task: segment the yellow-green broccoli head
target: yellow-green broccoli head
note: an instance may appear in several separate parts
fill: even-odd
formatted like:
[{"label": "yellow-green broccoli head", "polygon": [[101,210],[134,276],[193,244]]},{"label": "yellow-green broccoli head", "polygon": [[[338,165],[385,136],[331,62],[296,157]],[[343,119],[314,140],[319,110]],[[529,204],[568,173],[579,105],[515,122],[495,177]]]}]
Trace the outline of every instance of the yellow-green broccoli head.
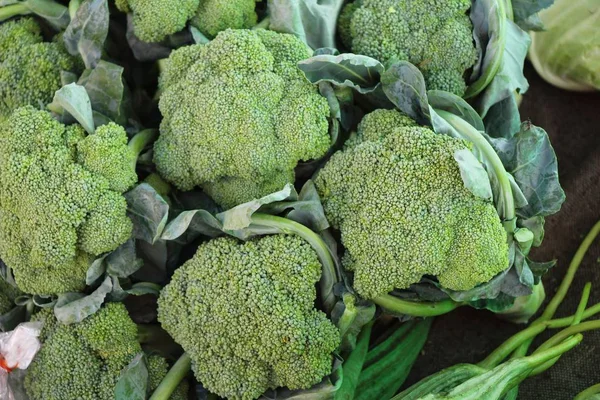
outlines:
[{"label": "yellow-green broccoli head", "polygon": [[320,279],[321,265],[316,253],[308,243],[296,236],[272,235],[242,243],[232,238],[218,238],[201,245],[193,258],[176,271],[171,281],[162,291],[159,300],[159,320],[162,326],[190,355],[195,376],[210,391],[226,398],[256,399],[268,389],[283,386],[293,389],[307,388],[321,381],[332,370],[332,353],[340,343],[340,333],[324,313],[315,309],[316,290],[315,283]]},{"label": "yellow-green broccoli head", "polygon": [[[13,271],[18,286],[25,292],[33,294],[52,294],[81,290],[85,285],[86,272],[94,257],[117,248],[131,236],[132,224],[126,214],[127,204],[120,192],[112,190],[107,178],[114,170],[114,165],[105,165],[109,172],[103,175],[101,164],[87,170],[85,163],[79,164],[78,143],[87,139],[82,128],[77,125],[67,127],[53,119],[49,113],[28,106],[18,109],[0,125],[0,235],[4,238],[0,242],[0,257]],[[117,157],[127,150],[127,143],[122,144],[100,149],[108,159]]]},{"label": "yellow-green broccoli head", "polygon": [[417,282],[425,275],[435,276],[443,287],[453,290],[467,290],[487,281],[508,267],[508,248],[506,234],[493,204],[475,196],[464,186],[454,154],[458,150],[471,147],[467,142],[435,133],[428,128],[418,126],[410,119],[393,110],[378,110],[364,117],[357,134],[343,151],[337,152],[319,173],[315,182],[324,204],[327,217],[340,232],[345,249],[344,266],[354,272],[354,285],[359,294],[366,298],[373,298],[396,289],[404,289]]},{"label": "yellow-green broccoli head", "polygon": [[318,92],[317,88],[308,82],[296,66],[297,62],[312,55],[304,43],[293,36],[260,29],[255,31],[245,30],[229,30],[222,32],[209,44],[185,47],[172,53],[161,76],[160,85],[163,92],[159,103],[163,118],[160,137],[155,146],[154,160],[161,175],[182,190],[188,190],[201,185],[221,206],[230,207],[263,196],[294,180],[294,169],[299,162],[319,158],[326,153],[331,143],[328,118],[330,113],[327,101]]},{"label": "yellow-green broccoli head", "polygon": [[466,89],[465,74],[477,62],[477,53],[473,37],[473,27],[467,12],[471,6],[471,0],[453,0],[441,2],[436,0],[405,1],[401,0],[357,0],[346,5],[340,16],[339,31],[344,43],[354,52],[375,58],[385,63],[392,60],[406,60],[417,66],[422,72],[429,89],[445,90],[462,96]]},{"label": "yellow-green broccoli head", "polygon": [[257,22],[257,15],[255,9],[257,0],[200,0],[199,6],[195,16],[190,23],[197,28],[205,35],[211,38],[215,37],[218,33],[227,29],[248,29],[253,27]]}]

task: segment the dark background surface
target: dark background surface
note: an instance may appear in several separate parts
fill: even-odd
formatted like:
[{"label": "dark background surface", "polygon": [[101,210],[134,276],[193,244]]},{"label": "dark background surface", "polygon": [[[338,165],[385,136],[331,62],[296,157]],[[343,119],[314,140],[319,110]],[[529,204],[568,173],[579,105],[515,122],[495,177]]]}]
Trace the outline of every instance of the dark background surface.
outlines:
[{"label": "dark background surface", "polygon": [[[546,219],[546,235],[543,245],[532,252],[532,258],[538,261],[557,259],[558,263],[543,279],[547,297],[543,308],[555,292],[568,266],[582,239],[600,217],[600,93],[574,93],[555,88],[541,79],[530,65],[526,65],[525,73],[531,86],[524,96],[520,109],[522,118],[546,129],[549,134],[558,158],[560,179],[567,196],[567,200],[558,214]],[[459,363],[480,361],[496,347],[523,327],[499,320],[490,313],[463,307],[446,316],[438,317],[434,323],[428,340],[405,385],[409,385],[443,368]],[[541,375],[527,380],[520,387],[519,400],[553,400],[572,399],[578,392],[600,381],[600,332],[585,332],[583,342],[560,359],[555,366]],[[575,313],[584,284],[592,281],[592,292],[588,306],[600,302],[600,238],[591,247],[578,272],[565,301],[558,310],[557,318]],[[547,332],[534,341],[534,348],[550,336],[552,332]]]}]

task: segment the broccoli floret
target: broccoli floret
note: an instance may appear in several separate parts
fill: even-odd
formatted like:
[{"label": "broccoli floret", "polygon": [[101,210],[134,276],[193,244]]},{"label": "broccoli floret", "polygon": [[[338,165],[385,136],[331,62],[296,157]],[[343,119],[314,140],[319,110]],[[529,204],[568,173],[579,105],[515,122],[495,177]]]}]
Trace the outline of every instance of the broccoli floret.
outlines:
[{"label": "broccoli floret", "polygon": [[[109,172],[103,175],[101,165],[97,162],[92,171],[77,162],[79,158],[77,145],[88,138],[78,125],[67,127],[53,119],[49,113],[27,106],[16,110],[0,127],[0,236],[0,256],[13,271],[17,284],[23,291],[33,294],[51,294],[81,290],[85,285],[86,271],[95,256],[115,249],[131,236],[132,224],[126,214],[127,204],[121,193],[111,190],[109,182],[105,177],[117,173],[113,165],[105,164]],[[127,149],[127,143],[99,149],[107,159],[118,159]],[[85,159],[90,159],[89,148],[84,146],[88,153]],[[127,164],[128,171],[124,174],[130,174],[132,166]]]},{"label": "broccoli floret", "polygon": [[191,24],[197,28],[205,35],[211,38],[215,37],[218,33],[229,28],[234,29],[245,29],[252,28],[257,22],[257,15],[255,9],[257,0],[201,0],[195,17],[191,20]]},{"label": "broccoli floret", "polygon": [[294,169],[298,162],[319,158],[326,153],[331,143],[328,128],[329,107],[327,102],[305,78],[296,66],[297,62],[312,55],[304,43],[293,36],[260,29],[255,31],[245,30],[229,30],[222,32],[209,44],[185,47],[172,53],[160,81],[161,90],[160,109],[163,116],[160,139],[155,144],[154,160],[161,175],[183,191],[199,185],[221,205],[231,207],[278,190],[286,183],[294,182]]},{"label": "broccoli floret", "polygon": [[194,16],[199,4],[199,0],[181,0],[177,1],[169,0],[119,0],[114,2],[119,10],[125,12],[131,12],[133,16],[134,32],[137,37],[143,41],[148,42],[160,42],[170,35],[180,31],[185,27],[188,20]]},{"label": "broccoli floret", "polygon": [[77,73],[81,72],[81,64],[78,60],[67,53],[62,44],[54,42],[50,43],[42,42],[37,24],[28,17],[14,22],[10,21],[0,27],[0,120],[5,119],[14,109],[26,105],[31,105],[37,108],[43,107],[52,101],[54,94],[61,86],[61,71],[67,71]]},{"label": "broccoli floret", "polygon": [[15,307],[14,299],[22,294],[18,289],[7,282],[0,276],[0,316]]},{"label": "broccoli floret", "polygon": [[461,96],[466,91],[465,74],[476,62],[477,55],[472,32],[473,28],[467,12],[471,6],[471,0],[453,0],[441,2],[436,0],[361,0],[356,3],[349,3],[341,14],[339,26],[340,35],[345,44],[354,52],[375,58],[385,63],[395,60],[406,60],[417,66],[422,72],[429,89],[445,90]]},{"label": "broccoli floret", "polygon": [[490,279],[508,267],[508,249],[506,235],[493,203],[474,196],[463,184],[458,165],[454,158],[455,151],[471,147],[468,142],[435,133],[428,128],[418,126],[410,119],[393,110],[378,110],[364,117],[357,134],[343,151],[337,152],[319,173],[315,182],[323,201],[327,217],[340,232],[346,251],[343,262],[346,268],[354,272],[354,283],[359,295],[371,299],[396,289],[404,289],[417,282],[425,275],[435,276],[443,287],[454,290],[467,290]]},{"label": "broccoli floret", "polygon": [[230,399],[255,399],[270,388],[286,386],[291,389],[307,388],[321,381],[332,370],[332,353],[340,343],[339,332],[324,313],[315,309],[316,284],[321,274],[321,265],[316,253],[308,243],[298,237],[283,234],[263,237],[243,243],[231,238],[217,238],[201,245],[193,258],[176,271],[170,283],[162,290],[158,303],[158,315],[162,326],[189,354],[195,376],[209,391]]}]

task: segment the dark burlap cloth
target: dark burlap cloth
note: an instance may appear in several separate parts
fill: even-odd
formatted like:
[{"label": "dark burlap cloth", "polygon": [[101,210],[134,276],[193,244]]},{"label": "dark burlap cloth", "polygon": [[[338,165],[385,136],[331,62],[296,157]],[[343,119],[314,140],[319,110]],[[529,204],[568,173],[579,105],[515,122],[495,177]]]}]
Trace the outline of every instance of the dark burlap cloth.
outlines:
[{"label": "dark burlap cloth", "polygon": [[[546,235],[543,245],[532,253],[532,258],[539,260],[558,259],[558,265],[545,276],[544,281],[548,300],[555,292],[571,259],[583,238],[600,216],[600,93],[587,94],[573,93],[555,88],[543,81],[529,64],[525,70],[531,86],[524,98],[521,107],[521,116],[546,129],[550,136],[558,158],[561,183],[567,195],[567,199],[560,212],[546,221]],[[436,319],[427,343],[410,376],[407,385],[441,369],[461,362],[478,362],[511,335],[518,331],[520,327],[501,321],[488,312],[464,308]],[[600,332],[584,333],[584,340],[580,345],[562,357],[554,367],[542,375],[529,379],[521,385],[519,399],[526,400],[556,400],[571,399],[580,391],[600,381]],[[600,302],[600,240],[591,247],[557,316],[571,315],[576,309],[583,286],[588,281],[592,282],[592,293],[589,304]],[[549,337],[551,333],[547,333],[534,342],[534,346]]]}]

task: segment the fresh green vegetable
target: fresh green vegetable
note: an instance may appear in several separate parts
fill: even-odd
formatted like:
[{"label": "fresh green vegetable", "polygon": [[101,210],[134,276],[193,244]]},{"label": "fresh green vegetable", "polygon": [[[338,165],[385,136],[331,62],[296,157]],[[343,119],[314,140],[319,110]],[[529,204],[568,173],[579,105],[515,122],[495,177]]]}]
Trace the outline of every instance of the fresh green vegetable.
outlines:
[{"label": "fresh green vegetable", "polygon": [[473,67],[477,60],[477,52],[473,38],[473,26],[467,12],[471,6],[471,0],[452,0],[444,2],[421,0],[411,1],[389,0],[357,0],[347,4],[343,10],[339,22],[339,27],[341,38],[345,45],[355,53],[369,56],[386,63],[396,60],[406,60],[420,67],[429,88],[436,90],[445,90],[462,96],[466,90],[465,76],[468,70]]},{"label": "fresh green vegetable", "polygon": [[341,341],[339,331],[322,311],[315,309],[315,283],[320,280],[323,268],[315,251],[308,243],[298,236],[272,235],[242,243],[232,238],[218,238],[201,245],[193,258],[176,271],[171,281],[163,290],[159,299],[159,320],[162,326],[189,353],[196,378],[210,391],[226,398],[252,399],[257,398],[268,389],[284,386],[290,389],[307,389],[332,372],[332,354]]},{"label": "fresh green vegetable", "polygon": [[323,201],[326,214],[335,228],[340,230],[345,250],[344,266],[354,273],[354,287],[363,298],[374,299],[395,289],[406,289],[426,275],[436,276],[442,287],[456,291],[467,290],[488,281],[509,266],[506,234],[491,198],[485,199],[475,196],[463,183],[460,170],[455,158],[462,152],[469,152],[472,147],[468,142],[434,133],[431,129],[420,127],[411,119],[395,110],[378,110],[364,117],[355,136],[347,142],[344,150],[335,154],[318,175],[315,182]]},{"label": "fresh green vegetable", "polygon": [[51,102],[55,91],[61,88],[61,72],[79,73],[82,69],[81,62],[67,53],[63,45],[58,42],[44,42],[41,35],[39,25],[30,17],[10,21],[0,24],[0,121],[7,118],[13,110],[21,106],[30,105],[37,107]]},{"label": "fresh green vegetable", "polygon": [[[43,344],[42,348],[29,368],[25,381],[26,392],[32,400],[67,400],[78,399],[111,400],[115,398],[115,387],[122,371],[142,349],[138,340],[138,328],[129,316],[124,306],[119,303],[109,303],[94,315],[75,325],[64,325],[56,321],[51,309],[46,309],[35,315],[33,320],[45,322],[41,337]],[[164,358],[151,354],[147,359],[148,389],[153,391],[167,373],[168,365]],[[187,383],[182,383],[170,400],[178,400],[187,399]]]},{"label": "fresh green vegetable", "polygon": [[63,29],[67,27],[70,21],[69,9],[65,6],[53,0],[7,0],[0,3],[0,22],[7,20],[16,16],[34,14],[48,21],[55,29]]},{"label": "fresh green vegetable", "polygon": [[529,52],[529,57],[537,72],[549,83],[560,88],[573,91],[591,91],[600,90],[600,31],[598,27],[600,23],[600,3],[595,0],[582,0],[578,1],[556,0],[552,6],[538,13],[544,27],[543,31],[531,32],[532,43]]},{"label": "fresh green vegetable", "polygon": [[228,208],[279,190],[295,179],[294,169],[299,161],[317,159],[325,155],[331,144],[328,119],[330,112],[327,100],[318,93],[317,88],[306,81],[296,66],[297,62],[310,56],[310,52],[301,41],[292,36],[259,29],[255,31],[245,30],[229,30],[221,33],[209,44],[184,47],[172,53],[160,78],[161,95],[160,108],[163,117],[160,137],[154,147],[154,160],[161,176],[182,190],[189,190],[198,185],[220,204]]},{"label": "fresh green vegetable", "polygon": [[135,35],[144,42],[160,42],[168,36],[180,31],[185,27],[187,23],[195,14],[199,4],[199,0],[186,0],[182,1],[160,0],[153,0],[149,1],[139,0],[116,0],[115,3],[118,9],[123,12],[132,13],[134,29]]},{"label": "fresh green vegetable", "polygon": [[256,25],[257,21],[257,14],[255,10],[256,4],[260,0],[201,0],[195,16],[190,23],[197,28],[205,35],[210,38],[214,38],[218,33],[229,28],[234,29],[249,29]]},{"label": "fresh green vegetable", "polygon": [[128,147],[126,131],[114,123],[101,126],[94,133],[87,135],[82,127],[77,124],[66,126],[53,119],[50,113],[27,106],[16,110],[0,127],[0,229],[3,239],[0,243],[0,256],[13,272],[19,289],[32,294],[55,294],[84,289],[86,272],[95,256],[114,250],[130,238],[133,224],[126,215],[127,204],[122,194],[136,182],[135,161],[142,150],[152,139],[152,131],[143,131]]}]

